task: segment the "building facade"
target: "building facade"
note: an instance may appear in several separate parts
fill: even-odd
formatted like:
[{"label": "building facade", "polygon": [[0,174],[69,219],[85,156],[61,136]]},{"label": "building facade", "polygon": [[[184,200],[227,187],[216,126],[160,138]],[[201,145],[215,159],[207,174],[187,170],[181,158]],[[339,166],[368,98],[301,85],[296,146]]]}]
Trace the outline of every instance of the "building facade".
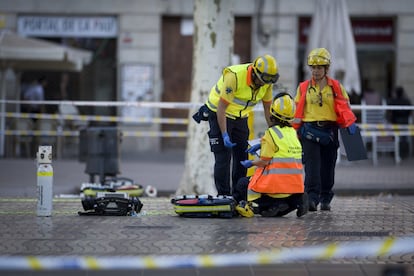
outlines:
[{"label": "building facade", "polygon": [[[71,84],[68,99],[88,101],[138,101],[161,102],[188,102],[191,91],[192,27],[193,0],[187,0],[64,0],[58,1],[42,0],[9,1],[0,0],[0,28],[10,30],[25,36],[47,39],[62,44],[87,49],[93,52],[93,61],[81,72],[22,72],[27,75],[49,74],[52,85],[49,92],[49,99],[59,99],[54,91],[58,91],[62,73],[70,74]],[[403,86],[410,98],[414,101],[414,78],[410,75],[414,70],[414,2],[407,0],[386,1],[382,0],[348,0],[347,4],[355,35],[361,80],[367,79],[384,98],[390,97],[395,86]],[[233,0],[234,4],[235,28],[235,62],[248,62],[258,55],[268,52],[276,57],[281,72],[280,83],[282,88],[293,92],[304,76],[303,67],[308,29],[314,10],[315,0]],[[90,106],[80,108],[82,114],[111,115],[142,118],[136,123],[123,123],[123,128],[156,133],[151,136],[125,137],[122,146],[124,153],[185,146],[182,138],[164,138],[157,134],[163,131],[185,130],[185,124],[163,124],[145,121],[152,118],[188,118],[188,111],[184,109],[161,109],[156,107],[124,108]],[[211,79],[212,86],[221,72]]]}]

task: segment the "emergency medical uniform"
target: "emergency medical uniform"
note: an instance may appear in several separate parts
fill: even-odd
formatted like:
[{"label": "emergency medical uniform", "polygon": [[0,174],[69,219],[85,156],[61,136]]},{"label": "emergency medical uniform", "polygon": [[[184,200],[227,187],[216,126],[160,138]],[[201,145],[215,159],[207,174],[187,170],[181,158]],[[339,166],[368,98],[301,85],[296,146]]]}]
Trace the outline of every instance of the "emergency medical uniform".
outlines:
[{"label": "emergency medical uniform", "polygon": [[263,193],[275,198],[286,197],[293,193],[304,193],[302,170],[302,149],[295,130],[290,127],[273,126],[267,130],[263,138],[262,148],[264,152],[260,155],[262,159],[267,159],[271,156],[270,164],[262,168],[257,168],[249,184],[247,201],[252,201],[260,197]]},{"label": "emergency medical uniform", "polygon": [[[261,101],[268,102],[272,102],[272,83],[267,83],[256,89],[252,80],[252,75],[253,65],[250,63],[230,66],[224,69],[221,77],[211,90],[206,105],[210,110],[208,118],[210,129],[208,133],[211,150],[214,154],[215,159],[214,172],[214,178],[216,187],[219,195],[232,195],[230,183],[230,165],[232,162],[232,182],[234,186],[241,177],[246,176],[247,169],[240,164],[240,161],[247,159],[247,155],[246,151],[248,144],[249,132],[247,119],[256,104]],[[225,112],[227,127],[227,132],[232,142],[236,144],[231,148],[225,147],[216,114],[220,98],[229,104]]]},{"label": "emergency medical uniform", "polygon": [[[303,177],[302,152],[302,148],[295,129],[290,126],[288,122],[293,118],[295,106],[293,99],[288,95],[282,92],[282,96],[276,96],[272,106],[271,114],[281,118],[280,114],[288,114],[284,124],[275,123],[273,126],[266,130],[260,144],[260,160],[266,162],[260,166],[256,163],[258,166],[250,179],[246,177],[239,180],[234,195],[235,200],[239,202],[243,201],[247,199],[248,204],[255,204],[254,212],[266,216],[282,216],[294,210],[300,209],[296,215],[301,216],[307,212],[307,200],[305,200]],[[252,216],[249,212],[243,209],[240,205],[235,208],[242,215],[248,217]],[[254,163],[246,161],[246,166],[250,166]]]},{"label": "emergency medical uniform", "polygon": [[257,168],[249,183],[247,191],[247,202],[254,202],[258,204],[258,212],[261,213],[276,205],[285,204],[286,207],[278,216],[284,215],[296,209],[304,192],[303,180],[302,153],[302,149],[295,130],[290,127],[283,127],[275,126],[267,130],[263,138],[261,150],[261,158],[265,159],[272,155],[271,160],[269,165],[263,168]]},{"label": "emergency medical uniform", "polygon": [[[295,115],[294,127],[297,128],[301,140],[303,151],[303,162],[305,169],[305,189],[309,198],[309,211],[316,211],[316,206],[321,203],[321,210],[330,210],[330,203],[334,195],[332,189],[334,185],[335,172],[335,168],[337,157],[337,150],[339,146],[338,135],[338,127],[354,127],[356,118],[349,106],[349,98],[347,93],[343,86],[336,80],[332,79],[325,75],[327,85],[322,88],[315,82],[313,78],[300,84],[297,89],[295,100],[297,107]],[[330,62],[330,54],[325,48],[317,48],[310,52],[308,59],[308,65],[325,66],[329,66]],[[329,135],[329,142],[325,143],[318,142],[306,135],[304,131],[305,127],[315,129],[316,132],[320,131]]]}]

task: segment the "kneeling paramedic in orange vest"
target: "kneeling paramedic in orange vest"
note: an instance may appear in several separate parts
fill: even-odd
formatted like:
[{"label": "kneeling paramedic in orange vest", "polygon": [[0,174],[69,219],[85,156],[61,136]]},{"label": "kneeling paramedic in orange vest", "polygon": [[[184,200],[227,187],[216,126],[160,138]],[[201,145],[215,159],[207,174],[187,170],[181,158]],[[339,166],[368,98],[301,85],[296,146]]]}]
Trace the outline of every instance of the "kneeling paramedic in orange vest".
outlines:
[{"label": "kneeling paramedic in orange vest", "polygon": [[244,177],[239,180],[233,195],[235,199],[239,204],[235,207],[241,216],[248,217],[252,217],[256,213],[266,217],[283,216],[297,209],[296,215],[300,217],[308,212],[307,196],[304,192],[302,156],[302,149],[295,130],[290,124],[295,112],[295,105],[291,96],[286,93],[279,93],[273,100],[270,110],[270,115],[271,127],[267,129],[259,144],[255,145],[248,149],[249,153],[254,154],[260,147],[260,159],[240,161],[242,165],[247,168],[253,166],[257,166],[252,178]]}]

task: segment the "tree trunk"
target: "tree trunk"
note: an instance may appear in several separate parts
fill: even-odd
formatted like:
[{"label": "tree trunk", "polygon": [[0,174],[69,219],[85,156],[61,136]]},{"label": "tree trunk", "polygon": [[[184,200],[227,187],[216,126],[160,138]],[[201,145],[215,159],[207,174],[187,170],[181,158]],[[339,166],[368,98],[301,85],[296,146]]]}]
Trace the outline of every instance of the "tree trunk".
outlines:
[{"label": "tree trunk", "polygon": [[[207,100],[209,92],[220,76],[223,68],[230,65],[231,57],[233,50],[234,17],[231,10],[232,1],[223,1],[195,0],[194,3],[193,66],[191,102],[195,104],[203,103]],[[184,172],[179,187],[176,192],[177,195],[190,194],[207,194],[216,195],[216,190],[213,177],[214,158],[210,150],[209,140],[207,134],[209,127],[208,122],[202,120],[199,125],[192,119],[192,115],[197,111],[192,109],[189,114],[188,134]]]}]

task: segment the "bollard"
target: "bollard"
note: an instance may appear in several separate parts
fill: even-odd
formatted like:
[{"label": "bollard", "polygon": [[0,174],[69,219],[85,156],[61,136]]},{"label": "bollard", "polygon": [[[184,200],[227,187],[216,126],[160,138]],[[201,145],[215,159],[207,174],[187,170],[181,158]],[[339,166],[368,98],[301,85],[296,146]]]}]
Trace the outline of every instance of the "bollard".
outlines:
[{"label": "bollard", "polygon": [[53,207],[52,205],[53,195],[53,178],[52,157],[52,146],[39,146],[39,149],[37,153],[37,198],[37,216],[51,216]]}]

